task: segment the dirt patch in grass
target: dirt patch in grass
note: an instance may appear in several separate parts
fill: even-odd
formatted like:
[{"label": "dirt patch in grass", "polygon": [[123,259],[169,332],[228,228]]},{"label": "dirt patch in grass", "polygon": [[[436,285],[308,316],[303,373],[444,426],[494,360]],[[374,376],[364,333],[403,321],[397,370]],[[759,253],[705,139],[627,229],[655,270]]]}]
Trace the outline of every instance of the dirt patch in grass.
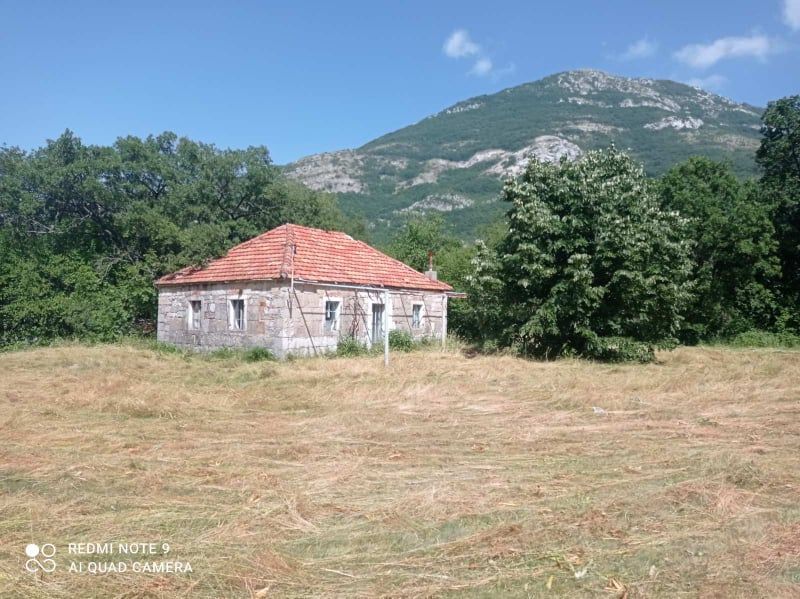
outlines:
[{"label": "dirt patch in grass", "polygon": [[[653,365],[606,365],[567,360],[542,364],[503,356],[470,358],[434,350],[395,355],[387,371],[380,357],[264,363],[164,354],[125,345],[55,348],[0,354],[0,595],[15,597],[430,596],[787,597],[800,595],[800,352],[698,348],[663,353]],[[169,559],[192,563],[192,574],[74,574],[67,567],[94,558],[67,554],[69,542],[169,542]],[[56,572],[27,574],[24,547],[31,542],[56,544]]]}]

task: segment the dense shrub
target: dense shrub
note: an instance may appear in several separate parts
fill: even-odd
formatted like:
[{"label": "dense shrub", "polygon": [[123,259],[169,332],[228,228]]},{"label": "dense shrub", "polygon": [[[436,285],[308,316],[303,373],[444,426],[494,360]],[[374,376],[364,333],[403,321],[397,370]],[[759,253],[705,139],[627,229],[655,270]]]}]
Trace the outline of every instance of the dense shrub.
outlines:
[{"label": "dense shrub", "polygon": [[369,350],[367,346],[354,337],[351,336],[341,337],[338,343],[335,355],[341,357],[353,357],[367,354]]},{"label": "dense shrub", "polygon": [[408,332],[399,330],[391,330],[389,333],[389,346],[391,350],[407,352],[413,350],[415,345],[413,338]]},{"label": "dense shrub", "polygon": [[652,345],[624,337],[606,337],[593,340],[588,352],[594,359],[607,362],[632,362],[647,363],[653,361],[655,356],[653,347]]}]

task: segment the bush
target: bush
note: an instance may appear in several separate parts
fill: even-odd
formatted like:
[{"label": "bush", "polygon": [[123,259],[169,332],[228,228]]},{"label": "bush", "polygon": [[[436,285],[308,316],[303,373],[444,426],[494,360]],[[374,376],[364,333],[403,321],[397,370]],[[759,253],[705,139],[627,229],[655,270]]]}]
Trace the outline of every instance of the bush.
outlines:
[{"label": "bush", "polygon": [[365,355],[369,351],[366,345],[362,343],[352,336],[344,337],[339,340],[336,351],[334,355],[341,357],[351,357]]},{"label": "bush", "polygon": [[501,347],[496,339],[488,339],[478,345],[481,352],[488,355],[498,354],[501,350]]},{"label": "bush", "polygon": [[404,352],[408,352],[414,349],[414,341],[412,337],[408,332],[397,330],[393,330],[389,332],[389,345],[390,349]]},{"label": "bush", "polygon": [[262,361],[269,360],[271,361],[275,359],[274,355],[270,351],[265,348],[261,347],[256,347],[246,351],[243,357],[245,362],[257,362]]},{"label": "bush", "polygon": [[606,362],[631,362],[648,363],[653,361],[655,357],[654,348],[649,344],[625,337],[601,337],[588,344],[585,357]]}]

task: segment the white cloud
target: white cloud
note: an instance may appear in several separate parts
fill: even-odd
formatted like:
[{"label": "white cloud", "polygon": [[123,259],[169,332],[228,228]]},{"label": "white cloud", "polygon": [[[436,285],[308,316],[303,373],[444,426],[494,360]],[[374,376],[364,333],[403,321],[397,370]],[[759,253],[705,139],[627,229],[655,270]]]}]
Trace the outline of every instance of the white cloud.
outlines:
[{"label": "white cloud", "polygon": [[451,58],[459,59],[473,56],[475,61],[468,74],[483,77],[491,74],[495,76],[513,71],[513,64],[496,72],[492,60],[482,46],[471,39],[468,31],[464,29],[458,29],[453,32],[445,41],[442,48],[445,55]]},{"label": "white cloud", "polygon": [[478,76],[486,76],[492,71],[493,65],[492,61],[486,57],[480,57],[475,63],[470,71],[470,74]]},{"label": "white cloud", "polygon": [[625,52],[618,57],[622,60],[635,60],[649,57],[655,54],[658,48],[658,44],[645,37],[629,45]]},{"label": "white cloud", "polygon": [[784,0],[783,13],[784,22],[792,29],[796,31],[800,29],[800,0]]},{"label": "white cloud", "polygon": [[481,52],[480,46],[471,40],[469,33],[465,30],[461,29],[453,32],[444,43],[443,50],[446,56],[453,58],[458,58],[476,55]]},{"label": "white cloud", "polygon": [[727,82],[727,78],[717,74],[713,74],[705,77],[692,78],[684,81],[689,85],[699,88],[712,91],[717,91],[724,87]]},{"label": "white cloud", "polygon": [[686,45],[675,53],[675,57],[682,62],[696,68],[708,68],[721,60],[729,58],[752,57],[764,60],[768,56],[781,50],[782,46],[779,40],[759,34],[755,34],[747,37],[726,37],[718,39],[708,44],[694,44]]}]

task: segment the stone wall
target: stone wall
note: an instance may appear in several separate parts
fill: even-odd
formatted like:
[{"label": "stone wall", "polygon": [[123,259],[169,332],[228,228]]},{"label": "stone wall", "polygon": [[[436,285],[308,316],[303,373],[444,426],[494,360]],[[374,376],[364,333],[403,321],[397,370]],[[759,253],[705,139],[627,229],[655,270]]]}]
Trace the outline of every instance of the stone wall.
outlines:
[{"label": "stone wall", "polygon": [[[159,341],[176,345],[201,349],[213,349],[223,347],[264,347],[273,351],[278,349],[274,344],[275,339],[280,336],[286,299],[282,288],[268,282],[241,284],[212,284],[165,286],[159,289],[157,337]],[[245,299],[245,329],[240,331],[232,328],[230,322],[231,302],[235,299]],[[199,328],[190,328],[190,301],[201,301]]]},{"label": "stone wall", "polygon": [[[383,292],[356,290],[304,283],[297,283],[292,291],[285,281],[256,283],[165,286],[159,289],[158,324],[158,341],[203,350],[225,347],[265,347],[280,358],[290,354],[311,355],[335,350],[340,338],[352,336],[370,345],[372,330],[372,303],[384,303]],[[389,330],[404,330],[418,340],[427,337],[441,339],[444,326],[443,311],[447,302],[443,294],[396,290],[389,292],[388,312]],[[235,299],[244,299],[246,316],[244,331],[231,328],[231,302]],[[339,316],[335,330],[328,330],[325,324],[326,301],[340,301]],[[191,328],[190,301],[200,301],[201,307],[198,328]],[[413,304],[422,304],[420,326],[414,328],[412,318]]]}]

